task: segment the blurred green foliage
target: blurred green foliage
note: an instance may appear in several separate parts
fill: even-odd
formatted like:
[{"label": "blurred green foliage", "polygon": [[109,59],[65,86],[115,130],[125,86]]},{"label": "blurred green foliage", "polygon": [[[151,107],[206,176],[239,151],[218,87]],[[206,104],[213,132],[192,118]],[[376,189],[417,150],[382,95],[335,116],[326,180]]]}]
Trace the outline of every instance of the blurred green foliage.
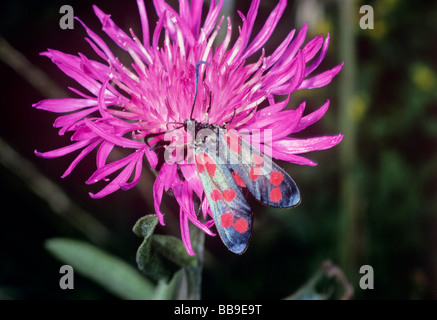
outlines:
[{"label": "blurred green foliage", "polygon": [[[356,2],[356,41],[357,49],[356,92],[351,103],[356,134],[356,150],[355,183],[359,192],[357,198],[360,214],[354,222],[360,231],[353,240],[360,244],[354,259],[356,265],[372,265],[375,273],[375,290],[361,290],[358,285],[359,269],[345,274],[354,288],[354,299],[435,299],[437,290],[437,123],[437,4],[432,0],[362,0]],[[202,286],[202,298],[254,299],[259,298],[279,299],[289,296],[307,282],[324,260],[329,259],[339,265],[341,244],[352,239],[339,238],[341,198],[340,178],[342,171],[339,149],[335,148],[309,155],[320,164],[314,167],[285,166],[299,185],[303,200],[300,206],[292,210],[266,208],[252,201],[255,217],[253,236],[248,251],[241,257],[227,251],[218,238],[207,237]],[[123,297],[91,280],[85,273],[75,274],[75,290],[60,290],[59,285],[61,262],[55,259],[44,247],[45,240],[57,237],[68,237],[86,241],[91,241],[66,219],[54,213],[52,208],[35,194],[23,179],[2,163],[0,191],[3,207],[0,228],[1,257],[0,272],[0,299],[112,299]],[[85,167],[94,165],[93,160],[78,167],[76,176],[62,180],[58,178],[71,159],[51,160],[36,159],[32,151],[42,145],[48,149],[63,145],[67,140],[54,140],[55,132],[50,126],[54,118],[46,113],[31,110],[30,104],[44,98],[10,68],[0,63],[2,82],[0,99],[4,112],[0,135],[63,189],[82,207],[89,211],[111,231],[111,236],[97,246],[136,268],[135,254],[142,241],[131,231],[135,221],[146,214],[153,213],[153,205],[143,199],[152,196],[135,191],[121,192],[101,200],[88,199],[88,189],[83,182],[91,172]],[[35,64],[44,69],[62,85],[71,85],[63,74],[37,54],[49,47],[72,53],[89,52],[83,39],[83,30],[62,31],[58,26],[60,1],[53,0],[37,2],[21,0],[4,2],[0,11],[0,34]],[[326,117],[308,131],[308,135],[335,134],[343,130],[338,124],[339,76],[327,87],[292,95],[293,104],[307,99],[308,112],[330,99],[331,105]],[[135,1],[122,2],[112,1],[71,1],[75,13],[97,30],[99,25],[92,13],[91,4],[95,3],[112,15],[115,21],[126,30],[133,25],[138,30]],[[329,30],[332,38],[327,58],[321,67],[327,69],[343,60],[338,54],[339,31],[342,25],[338,15],[338,1],[319,1],[323,3],[324,17],[310,32],[315,34]],[[180,238],[179,223],[177,206],[170,196],[166,196],[166,227],[157,226],[156,231]],[[287,10],[275,36],[270,43],[273,48],[278,45],[295,21],[296,1],[290,1]],[[374,8],[375,29],[359,29],[359,6],[368,4]],[[264,20],[276,2],[262,1],[259,19]],[[247,13],[248,3],[237,1],[236,8]],[[146,1],[149,12],[153,12],[152,4]],[[166,289],[161,285],[161,297]]]}]

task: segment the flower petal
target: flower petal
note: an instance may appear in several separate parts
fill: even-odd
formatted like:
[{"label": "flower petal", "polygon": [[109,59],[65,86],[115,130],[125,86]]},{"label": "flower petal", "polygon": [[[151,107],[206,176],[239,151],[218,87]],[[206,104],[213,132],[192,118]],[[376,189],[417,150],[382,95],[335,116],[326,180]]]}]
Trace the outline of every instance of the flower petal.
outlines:
[{"label": "flower petal", "polygon": [[101,143],[101,139],[97,139],[95,142],[90,144],[80,152],[80,153],[72,162],[66,170],[62,175],[61,177],[64,178],[69,175],[79,162],[94,149],[97,145]]},{"label": "flower petal", "polygon": [[252,41],[241,58],[246,59],[258,50],[265,44],[272,34],[278,23],[284,11],[287,4],[287,0],[280,0],[276,7],[273,10],[267,19],[263,27],[257,35]]},{"label": "flower petal", "polygon": [[307,79],[303,80],[299,88],[300,90],[303,89],[312,89],[322,87],[330,83],[333,78],[340,72],[344,64],[344,63],[341,64],[329,70],[317,75]]},{"label": "flower petal", "polygon": [[77,142],[61,148],[46,152],[42,152],[34,151],[37,156],[48,159],[50,158],[54,158],[66,155],[77,150],[82,148],[88,145],[93,142],[94,142],[94,139],[88,139],[90,140],[85,140]]},{"label": "flower petal", "polygon": [[177,201],[179,204],[182,211],[181,214],[185,214],[193,224],[204,232],[210,235],[215,235],[207,227],[198,220],[197,215],[194,210],[194,207],[192,191],[194,191],[190,187],[188,183],[183,183],[173,187],[173,192]]},{"label": "flower petal", "polygon": [[328,99],[327,102],[318,109],[315,111],[301,118],[301,119],[296,127],[294,132],[298,132],[306,128],[321,119],[328,109],[329,107],[330,102]]},{"label": "flower petal", "polygon": [[189,164],[187,165],[180,165],[180,168],[185,180],[195,192],[199,198],[200,199],[202,199],[203,190],[203,186],[197,173],[197,169],[196,169],[195,165]]},{"label": "flower petal", "polygon": [[321,63],[325,57],[328,49],[330,37],[330,34],[328,33],[325,40],[323,44],[322,50],[316,60],[312,63],[310,67],[307,67],[305,76],[307,76],[313,72]]},{"label": "flower petal", "polygon": [[160,207],[164,190],[163,176],[166,172],[161,169],[153,185],[153,190],[154,206],[155,212],[161,225],[165,225],[163,213],[161,211]]},{"label": "flower petal", "polygon": [[48,51],[40,54],[51,59],[53,63],[67,75],[71,78],[75,80],[81,85],[92,93],[97,96],[100,86],[100,85],[96,80],[92,78],[80,68],[79,58],[71,55],[66,54],[56,50],[48,49]]},{"label": "flower petal", "polygon": [[56,128],[63,128],[59,130],[59,135],[63,135],[68,131],[72,130],[74,125],[76,124],[87,116],[98,110],[98,107],[94,107],[92,108],[88,108],[71,114],[60,116],[56,119],[53,125]]},{"label": "flower petal", "polygon": [[126,182],[121,184],[121,188],[124,190],[127,190],[135,186],[139,181],[141,177],[142,168],[143,162],[143,156],[139,156],[135,164],[135,175],[132,180],[131,182]]},{"label": "flower petal", "polygon": [[339,134],[334,136],[325,136],[305,139],[285,138],[281,140],[277,140],[272,142],[272,148],[278,150],[282,150],[283,153],[292,154],[297,154],[309,152],[313,151],[322,150],[328,149],[338,144],[342,141],[343,135]]},{"label": "flower petal", "polygon": [[133,153],[123,158],[105,165],[97,169],[86,182],[86,184],[93,184],[105,178],[111,174],[124,167],[129,165],[131,163],[135,162],[136,158],[139,156],[135,153]]},{"label": "flower petal", "polygon": [[282,150],[275,149],[273,152],[273,157],[276,159],[281,160],[300,165],[316,166],[318,164],[317,163],[302,156],[297,155],[293,154],[288,154],[281,151]]},{"label": "flower petal", "polygon": [[102,138],[116,145],[126,148],[142,149],[142,148],[147,145],[144,143],[135,141],[118,136],[105,131],[102,126],[85,118],[84,121],[86,125],[98,135]]},{"label": "flower petal", "polygon": [[147,14],[146,9],[144,2],[144,0],[137,0],[137,4],[140,16],[141,23],[142,29],[143,41],[143,45],[150,46],[150,42],[149,37],[150,37],[149,30],[149,26]]},{"label": "flower petal", "polygon": [[179,212],[180,218],[181,238],[187,252],[190,256],[194,256],[195,254],[192,248],[190,235],[187,215],[185,215],[183,210],[184,209],[180,208],[180,214]]},{"label": "flower petal", "polygon": [[58,113],[64,113],[68,112],[77,111],[81,109],[97,105],[97,101],[91,99],[69,98],[62,98],[60,99],[46,99],[39,102],[33,105],[35,108],[47,111]]},{"label": "flower petal", "polygon": [[120,189],[123,184],[128,180],[134,168],[135,164],[135,162],[131,162],[127,164],[127,165],[117,177],[115,178],[100,191],[96,194],[90,193],[88,194],[92,197],[90,198],[96,199],[104,197]]}]

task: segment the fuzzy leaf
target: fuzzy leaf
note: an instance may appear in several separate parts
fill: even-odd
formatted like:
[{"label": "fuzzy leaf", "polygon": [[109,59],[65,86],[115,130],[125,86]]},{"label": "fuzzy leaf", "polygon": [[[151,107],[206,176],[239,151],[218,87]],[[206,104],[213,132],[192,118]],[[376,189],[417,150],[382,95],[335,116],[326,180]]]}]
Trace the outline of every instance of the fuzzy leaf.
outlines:
[{"label": "fuzzy leaf", "polygon": [[183,268],[190,267],[195,267],[197,264],[197,257],[188,255],[188,254],[182,241],[176,237],[164,235],[153,235],[152,242],[153,248],[157,250],[160,254],[177,265]]},{"label": "fuzzy leaf", "polygon": [[154,229],[158,223],[158,219],[157,215],[148,215],[139,219],[136,223],[133,229],[134,233],[144,239],[137,252],[137,263],[140,270],[155,280],[169,280],[174,272],[181,268],[194,267],[197,265],[197,259],[188,255],[182,241],[173,236],[161,235],[153,235]]},{"label": "fuzzy leaf", "polygon": [[133,232],[140,237],[145,238],[137,251],[136,259],[138,267],[142,272],[157,281],[160,280],[170,280],[171,273],[165,265],[165,263],[162,259],[152,248],[152,235],[158,222],[158,219],[156,215],[148,215],[138,220],[133,228]]}]

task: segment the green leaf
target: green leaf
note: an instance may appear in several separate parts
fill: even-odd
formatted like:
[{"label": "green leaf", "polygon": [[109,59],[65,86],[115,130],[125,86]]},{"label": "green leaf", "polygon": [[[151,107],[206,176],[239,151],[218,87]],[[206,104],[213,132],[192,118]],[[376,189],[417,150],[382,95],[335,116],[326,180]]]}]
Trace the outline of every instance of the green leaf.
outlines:
[{"label": "green leaf", "polygon": [[145,240],[149,239],[153,233],[155,228],[158,223],[158,219],[157,215],[151,214],[153,215],[147,215],[139,219],[136,223],[133,228],[133,231],[137,236],[146,238],[145,239]]},{"label": "green leaf", "polygon": [[67,264],[72,266],[74,271],[96,282],[115,295],[123,299],[130,299],[134,300],[147,299],[155,299],[155,288],[154,284],[143,276],[133,267],[124,261],[119,259],[88,243],[76,240],[64,238],[54,238],[45,241],[45,248],[58,259]]},{"label": "green leaf", "polygon": [[162,235],[154,235],[152,239],[152,244],[155,250],[156,250],[167,259],[171,261],[177,265],[183,268],[190,267],[196,267],[198,263],[197,258],[188,254],[182,241],[172,236]]},{"label": "green leaf", "polygon": [[172,236],[162,235],[153,235],[154,230],[158,222],[157,215],[148,215],[139,219],[133,228],[133,232],[144,239],[137,252],[137,260],[138,268],[147,275],[156,281],[163,280],[169,280],[174,272],[180,268],[195,267],[198,262],[196,257],[189,256],[185,249],[182,241]]},{"label": "green leaf", "polygon": [[152,235],[158,222],[158,219],[156,215],[148,215],[138,220],[133,228],[134,233],[139,236],[145,238],[137,251],[136,259],[138,267],[142,272],[157,281],[170,279],[172,273],[161,258],[152,248]]},{"label": "green leaf", "polygon": [[155,298],[157,300],[187,300],[186,294],[187,288],[186,289],[187,283],[186,275],[184,270],[178,270],[173,276],[169,283],[163,280],[159,281],[156,289]]}]

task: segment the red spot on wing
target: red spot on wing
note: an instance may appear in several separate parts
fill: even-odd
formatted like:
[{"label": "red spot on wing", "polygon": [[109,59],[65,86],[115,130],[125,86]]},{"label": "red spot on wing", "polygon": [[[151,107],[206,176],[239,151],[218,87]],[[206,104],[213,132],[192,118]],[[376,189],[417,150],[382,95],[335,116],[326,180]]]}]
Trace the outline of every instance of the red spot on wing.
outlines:
[{"label": "red spot on wing", "polygon": [[252,167],[250,172],[249,175],[250,179],[253,181],[257,180],[261,174],[261,169],[258,167]]},{"label": "red spot on wing", "polygon": [[262,156],[258,154],[257,154],[253,156],[253,161],[256,165],[256,166],[260,167],[263,164],[264,160]]},{"label": "red spot on wing", "polygon": [[234,152],[235,153],[240,153],[241,149],[241,137],[237,136],[239,135],[232,131],[230,131],[228,130],[225,137],[226,142],[230,150]]},{"label": "red spot on wing", "polygon": [[242,187],[246,187],[246,185],[242,179],[238,174],[237,172],[234,172],[233,175],[235,181],[238,186]]},{"label": "red spot on wing", "polygon": [[207,171],[209,175],[209,176],[214,177],[216,168],[216,165],[214,161],[208,154],[204,153],[203,156],[204,159],[203,160]]},{"label": "red spot on wing", "polygon": [[274,188],[273,188],[270,193],[270,201],[274,203],[277,203],[282,200],[282,193],[280,188],[278,187]]},{"label": "red spot on wing", "polygon": [[235,191],[231,189],[228,189],[223,191],[222,196],[225,201],[230,202],[234,199],[236,195]]},{"label": "red spot on wing", "polygon": [[215,163],[208,163],[210,162],[206,163],[206,168],[208,173],[212,178],[215,175],[216,165]]},{"label": "red spot on wing", "polygon": [[221,227],[225,228],[229,228],[232,225],[234,218],[233,214],[229,212],[226,212],[220,217],[220,221]]},{"label": "red spot on wing", "polygon": [[233,225],[234,229],[240,233],[243,233],[247,231],[248,229],[249,223],[245,219],[239,218]]},{"label": "red spot on wing", "polygon": [[275,171],[273,171],[270,176],[270,183],[275,186],[277,186],[283,181],[283,177],[284,178],[282,173]]},{"label": "red spot on wing", "polygon": [[210,194],[212,201],[218,201],[222,199],[222,196],[219,190],[218,189],[214,189]]},{"label": "red spot on wing", "polygon": [[205,169],[203,157],[199,156],[200,155],[195,155],[195,160],[197,169],[199,173],[202,173]]}]

